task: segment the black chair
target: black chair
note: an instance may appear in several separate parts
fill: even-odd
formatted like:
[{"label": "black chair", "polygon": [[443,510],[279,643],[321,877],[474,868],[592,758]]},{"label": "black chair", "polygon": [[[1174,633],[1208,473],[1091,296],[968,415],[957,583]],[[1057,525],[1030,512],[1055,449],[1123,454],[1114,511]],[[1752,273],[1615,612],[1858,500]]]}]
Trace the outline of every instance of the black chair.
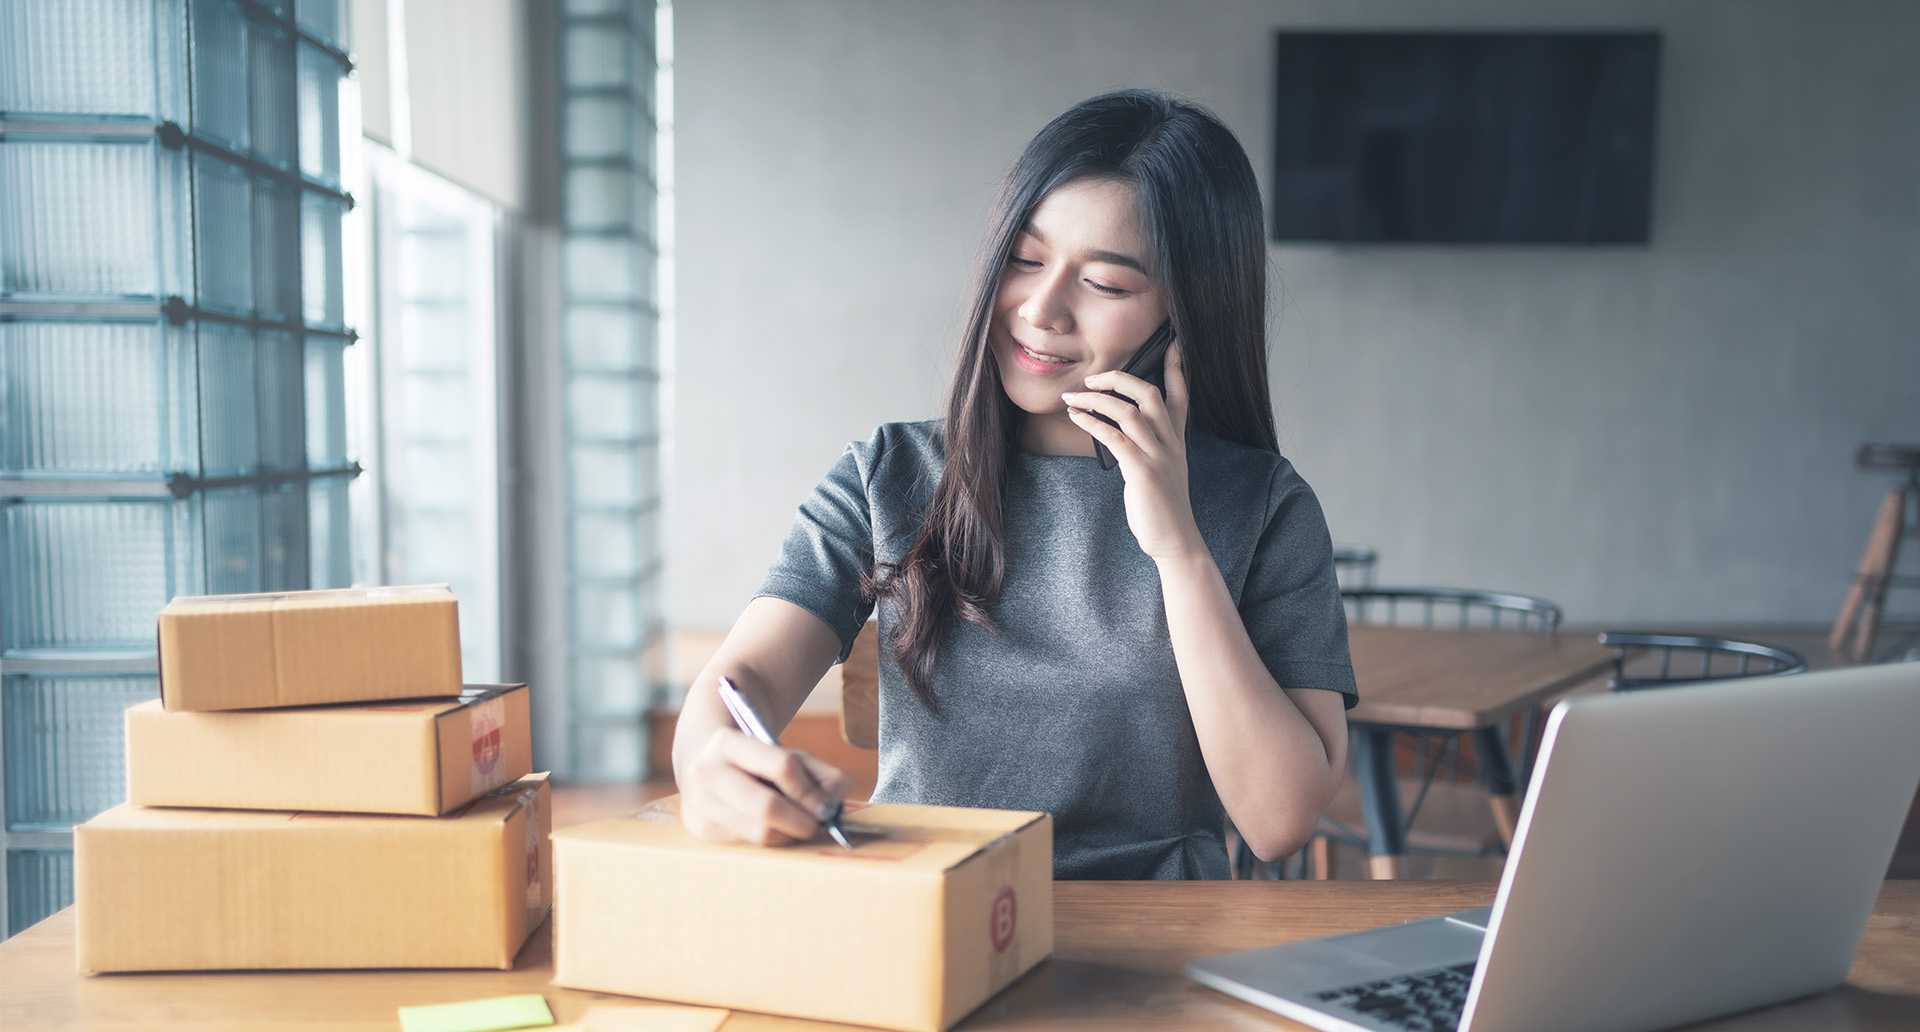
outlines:
[{"label": "black chair", "polygon": [[1470,589],[1378,587],[1342,588],[1350,624],[1404,626],[1411,622],[1401,618],[1403,608],[1419,618],[1419,625],[1432,628],[1487,628],[1552,632],[1558,628],[1564,615],[1558,605],[1545,599],[1521,594]]},{"label": "black chair", "polygon": [[1364,547],[1335,545],[1332,550],[1332,560],[1338,581],[1342,587],[1369,587],[1373,585],[1378,559],[1378,550]]},{"label": "black chair", "polygon": [[[1764,676],[1779,676],[1805,672],[1808,664],[1798,652],[1768,644],[1697,635],[1634,631],[1605,631],[1598,636],[1600,644],[1615,648],[1614,675],[1608,686],[1611,691],[1633,691],[1657,687]],[[1645,670],[1656,656],[1660,662],[1657,671]],[[1685,656],[1680,669],[1675,668],[1676,653]],[[1628,673],[1629,660],[1635,660],[1636,671]]]},{"label": "black chair", "polygon": [[[1466,629],[1480,628],[1554,632],[1562,622],[1562,609],[1550,600],[1521,594],[1472,589],[1368,586],[1341,589],[1350,624]],[[1423,774],[1412,802],[1401,808],[1404,815],[1394,837],[1405,842],[1409,852],[1451,855],[1482,855],[1499,850],[1497,835],[1490,842],[1477,833],[1481,826],[1491,827],[1491,818],[1446,822],[1466,825],[1467,831],[1415,836],[1413,826],[1428,801],[1443,763],[1452,756],[1451,780],[1459,781],[1459,750],[1452,748],[1460,733],[1354,726],[1350,737],[1352,773],[1329,811],[1356,810],[1362,765],[1395,792],[1400,787],[1394,769],[1392,734],[1413,734]],[[1514,781],[1504,735],[1496,728],[1475,732],[1480,772],[1491,788],[1512,791]],[[1310,854],[1318,852],[1324,860],[1331,852],[1309,848],[1291,859],[1263,867],[1243,848],[1233,857],[1239,877],[1288,876],[1295,867],[1304,878],[1311,866]],[[1323,816],[1317,838],[1366,846],[1370,837],[1348,821]],[[1443,788],[1439,805],[1451,819],[1458,810],[1478,814],[1486,805]]]},{"label": "black chair", "polygon": [[[1499,853],[1503,848],[1485,794],[1459,791],[1461,752],[1455,746],[1462,736],[1457,732],[1355,726],[1350,740],[1355,794],[1362,783],[1360,772],[1367,769],[1376,782],[1397,793],[1400,789],[1392,745],[1394,733],[1413,735],[1420,774],[1412,801],[1399,808],[1404,815],[1392,838],[1404,843],[1405,853],[1478,856]],[[1416,626],[1438,629],[1490,629],[1553,633],[1564,619],[1561,608],[1550,600],[1517,593],[1442,587],[1370,587],[1342,590],[1350,623],[1361,625]],[[1520,778],[1515,775],[1506,738],[1499,727],[1474,732],[1477,773],[1489,794],[1513,795]],[[1328,840],[1366,846],[1372,836],[1333,815],[1356,808],[1357,802],[1337,797],[1321,827]],[[1441,819],[1422,830],[1415,826],[1422,813],[1439,810]],[[1450,759],[1449,780],[1436,792],[1438,775]]]},{"label": "black chair", "polygon": [[[1332,560],[1336,573],[1337,582],[1344,588],[1371,586],[1374,582],[1378,559],[1378,550],[1369,547],[1335,544],[1332,549]],[[1255,859],[1251,851],[1239,842],[1236,834],[1232,839],[1232,859],[1236,877],[1241,879],[1276,876],[1285,872],[1288,866],[1298,862],[1303,874],[1307,866],[1304,850],[1300,855],[1269,864],[1262,864]]]}]

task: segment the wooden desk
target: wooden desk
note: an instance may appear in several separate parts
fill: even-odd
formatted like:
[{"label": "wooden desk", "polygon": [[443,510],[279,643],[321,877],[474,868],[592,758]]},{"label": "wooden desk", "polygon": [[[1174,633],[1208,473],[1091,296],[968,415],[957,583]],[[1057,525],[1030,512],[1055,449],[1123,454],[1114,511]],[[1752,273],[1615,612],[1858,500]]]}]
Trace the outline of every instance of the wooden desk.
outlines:
[{"label": "wooden desk", "polygon": [[1354,625],[1349,628],[1350,652],[1360,690],[1360,703],[1348,713],[1351,722],[1432,730],[1476,731],[1497,726],[1503,719],[1607,672],[1616,650],[1599,644],[1596,635],[1580,632],[1553,633],[1491,630],[1460,630]]},{"label": "wooden desk", "polygon": [[1451,731],[1474,735],[1476,759],[1502,839],[1511,844],[1522,789],[1507,753],[1501,727],[1507,718],[1609,671],[1616,651],[1599,643],[1593,634],[1354,625],[1349,628],[1350,650],[1361,702],[1348,713],[1355,762],[1367,826],[1371,868],[1376,877],[1395,878],[1406,845],[1391,738],[1394,730]]},{"label": "wooden desk", "polygon": [[[1485,883],[1405,882],[1199,882],[1195,883],[1057,883],[1056,955],[964,1021],[962,1029],[1278,1029],[1303,1027],[1185,980],[1179,970],[1191,958],[1490,904],[1496,887]],[[54,1032],[77,1029],[173,1030],[394,1029],[397,1007],[515,993],[542,993],[560,1021],[578,1019],[587,1007],[621,1003],[624,998],[552,988],[549,929],[536,931],[513,971],[323,972],[80,976],[74,972],[74,912],[69,909],[0,945],[0,1028]],[[1887,882],[1844,989],[1699,1027],[1735,1029],[1908,1029],[1920,1027],[1920,882]],[[722,1027],[728,1032],[831,1027],[738,1011]]]}]

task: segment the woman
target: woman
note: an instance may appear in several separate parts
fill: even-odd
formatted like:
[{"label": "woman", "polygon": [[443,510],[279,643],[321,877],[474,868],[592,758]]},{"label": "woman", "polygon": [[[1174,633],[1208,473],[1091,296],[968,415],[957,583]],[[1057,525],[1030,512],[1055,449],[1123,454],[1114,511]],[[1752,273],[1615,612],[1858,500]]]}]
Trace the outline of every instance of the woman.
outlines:
[{"label": "woman", "polygon": [[[1327,529],[1314,493],[1278,452],[1265,363],[1265,251],[1258,187],[1242,147],[1210,113],[1160,94],[1130,90],[1094,97],[1052,120],[1029,144],[1003,184],[944,420],[885,424],[845,453],[801,506],[774,568],[690,691],[676,733],[673,758],[686,826],[699,836],[774,844],[811,836],[845,779],[825,763],[739,735],[715,694],[724,674],[756,700],[777,732],[832,663],[843,659],[876,604],[881,631],[879,780],[873,800],[1049,811],[1055,818],[1055,875],[1064,878],[1226,878],[1225,817],[1261,858],[1279,858],[1304,843],[1342,774],[1354,685]],[[1117,370],[1169,318],[1178,336],[1164,363],[1165,391]],[[1096,439],[1118,458],[1117,471],[1096,461]]]}]

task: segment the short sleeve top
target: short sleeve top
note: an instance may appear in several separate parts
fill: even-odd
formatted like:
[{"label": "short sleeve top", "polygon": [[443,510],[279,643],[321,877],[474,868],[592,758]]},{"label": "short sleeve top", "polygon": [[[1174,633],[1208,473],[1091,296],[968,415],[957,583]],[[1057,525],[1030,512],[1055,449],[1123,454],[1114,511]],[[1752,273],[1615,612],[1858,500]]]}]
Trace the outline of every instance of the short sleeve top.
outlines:
[{"label": "short sleeve top", "polygon": [[[1121,471],[1103,469],[1093,457],[1015,452],[1010,456],[1003,498],[1006,575],[1001,596],[988,609],[998,633],[955,618],[946,629],[932,687],[942,706],[937,715],[920,701],[886,647],[879,650],[879,777],[874,800],[1045,811],[1054,816],[1057,878],[1139,879],[1227,878],[1223,807],[1206,770],[1171,646],[1157,566],[1140,548],[1127,525]],[[1351,708],[1357,698],[1327,525],[1314,493],[1285,457],[1192,430],[1188,439],[1190,498],[1198,528],[1228,587],[1254,647],[1281,688],[1336,690]],[[797,511],[779,554],[755,595],[782,598],[817,615],[839,636],[843,661],[874,606],[859,593],[859,579],[879,562],[899,562],[910,548],[944,469],[942,420],[882,424],[866,440],[852,442]],[[881,602],[878,615],[883,642],[896,624],[892,602]]]}]

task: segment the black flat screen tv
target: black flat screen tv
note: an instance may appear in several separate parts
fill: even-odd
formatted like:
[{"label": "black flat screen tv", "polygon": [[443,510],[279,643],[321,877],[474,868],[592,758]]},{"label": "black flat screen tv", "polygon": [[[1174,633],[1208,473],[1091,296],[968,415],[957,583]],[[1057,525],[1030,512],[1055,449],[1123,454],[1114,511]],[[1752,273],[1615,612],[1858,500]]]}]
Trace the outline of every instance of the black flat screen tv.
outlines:
[{"label": "black flat screen tv", "polygon": [[1654,32],[1419,32],[1279,31],[1276,35],[1272,240],[1371,243],[1632,244],[1649,240],[1660,39]]}]

